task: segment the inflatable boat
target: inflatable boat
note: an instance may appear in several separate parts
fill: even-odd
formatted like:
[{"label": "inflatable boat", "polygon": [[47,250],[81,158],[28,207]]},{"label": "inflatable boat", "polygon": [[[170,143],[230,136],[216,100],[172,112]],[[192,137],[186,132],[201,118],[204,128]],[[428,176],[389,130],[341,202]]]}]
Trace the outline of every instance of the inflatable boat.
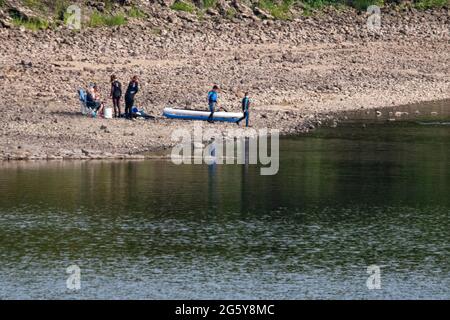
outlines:
[{"label": "inflatable boat", "polygon": [[[168,118],[174,119],[195,120],[200,120],[207,121],[210,115],[210,112],[206,111],[189,110],[169,108],[164,108],[163,115]],[[215,112],[213,119],[214,121],[231,122],[236,122],[243,117],[243,113],[223,112]]]}]

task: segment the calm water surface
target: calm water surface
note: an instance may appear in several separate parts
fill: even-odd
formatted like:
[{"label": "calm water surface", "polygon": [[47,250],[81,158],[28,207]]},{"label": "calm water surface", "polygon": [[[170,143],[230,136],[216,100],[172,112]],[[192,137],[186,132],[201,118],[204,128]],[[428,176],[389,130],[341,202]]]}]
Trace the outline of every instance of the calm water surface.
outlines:
[{"label": "calm water surface", "polygon": [[[41,298],[74,299],[86,298],[127,299],[228,299],[407,298],[450,299],[450,127],[445,125],[421,125],[396,123],[321,129],[311,136],[284,139],[281,144],[281,161],[278,176],[260,176],[258,166],[230,165],[213,167],[205,165],[177,166],[165,161],[121,162],[13,162],[0,164],[0,298]],[[66,267],[76,263],[81,269],[82,289],[76,292],[66,289]],[[367,265],[380,265],[382,285],[380,290],[367,290]]]}]

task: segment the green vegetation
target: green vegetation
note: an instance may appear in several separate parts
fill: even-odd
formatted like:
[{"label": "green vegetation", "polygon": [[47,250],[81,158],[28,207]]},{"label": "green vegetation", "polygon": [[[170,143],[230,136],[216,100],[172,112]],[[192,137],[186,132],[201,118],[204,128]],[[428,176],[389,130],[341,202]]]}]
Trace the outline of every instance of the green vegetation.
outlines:
[{"label": "green vegetation", "polygon": [[[67,8],[73,3],[69,0],[22,0],[23,5],[29,8],[38,14],[39,16],[31,18],[24,17],[21,13],[12,9],[8,11],[16,26],[22,26],[31,30],[40,30],[54,27],[62,23],[66,23],[71,14],[67,12]],[[105,0],[105,11],[101,12],[94,10],[89,16],[88,22],[86,26],[91,27],[114,26],[123,25],[127,23],[127,18],[132,18],[139,19],[147,17],[146,13],[136,6],[132,6],[126,14],[122,9],[116,10],[114,5],[115,1],[111,0]],[[5,0],[0,0],[0,7],[6,4]],[[50,19],[46,19],[43,17],[51,17]],[[88,14],[86,10],[84,14]]]},{"label": "green vegetation", "polygon": [[[285,20],[292,18],[291,8],[301,8],[304,15],[311,15],[315,12],[319,11],[325,7],[332,6],[338,9],[342,9],[346,7],[352,7],[363,12],[371,5],[376,5],[381,7],[385,4],[398,4],[397,0],[261,0],[250,3],[250,2],[242,0],[246,4],[254,7],[256,6],[266,11],[276,19]],[[216,7],[218,0],[205,0],[201,1],[183,0],[178,0],[170,7],[174,10],[192,13],[198,11]],[[449,0],[413,0],[412,4],[409,5],[421,10],[433,8],[438,8],[449,5]],[[230,18],[235,16],[236,12],[233,7],[227,13],[226,17]]]},{"label": "green vegetation", "polygon": [[151,31],[152,33],[153,34],[157,36],[160,36],[162,34],[162,30],[160,28],[156,27],[154,27],[154,29],[153,27]]},{"label": "green vegetation", "polygon": [[303,10],[303,15],[307,16],[311,15],[315,12],[319,11],[324,8],[331,6],[335,8],[340,10],[348,7],[352,7],[356,9],[361,11],[365,11],[370,5],[377,5],[381,7],[384,5],[384,0],[305,0],[301,1],[294,1],[296,5],[301,2]]},{"label": "green vegetation", "polygon": [[257,3],[260,8],[265,10],[271,14],[275,19],[284,20],[291,18],[291,15],[290,10],[292,6],[295,2],[295,0],[284,0],[280,1],[268,0],[261,0]]},{"label": "green vegetation", "polygon": [[[304,7],[316,10],[322,8],[326,6],[342,7],[349,6],[354,8],[358,10],[365,10],[371,5],[383,6],[386,4],[398,4],[399,2],[395,0],[294,0],[292,5],[297,5],[300,3],[302,3]],[[412,0],[412,6],[418,9],[439,8],[450,4],[449,0]]]},{"label": "green vegetation", "polygon": [[12,9],[13,10],[9,10],[9,14],[12,19],[13,24],[17,26],[26,28],[27,29],[35,31],[39,30],[46,29],[49,27],[49,22],[48,20],[37,17],[27,17],[22,15],[19,11]]},{"label": "green vegetation", "polygon": [[203,7],[204,9],[213,8],[217,5],[217,0],[203,0]]},{"label": "green vegetation", "polygon": [[185,11],[183,12],[193,13],[195,10],[196,9],[194,5],[190,3],[182,1],[176,1],[170,8],[177,11]]},{"label": "green vegetation", "polygon": [[226,18],[231,19],[232,19],[236,16],[237,12],[236,9],[235,9],[231,7],[226,11]]},{"label": "green vegetation", "polygon": [[46,20],[38,18],[26,19],[18,17],[14,17],[13,20],[13,24],[17,26],[21,26],[34,31],[47,29],[49,26],[49,22]]},{"label": "green vegetation", "polygon": [[414,0],[413,6],[418,9],[424,10],[432,8],[439,8],[447,5],[448,6],[450,1],[448,0],[416,0],[415,2]]},{"label": "green vegetation", "polygon": [[314,12],[321,9],[322,8],[327,6],[334,5],[338,3],[338,1],[318,0],[305,0],[307,1],[303,1],[303,15],[305,16],[309,16],[313,15]]},{"label": "green vegetation", "polygon": [[147,17],[147,14],[137,7],[133,6],[128,12],[127,15],[132,18],[136,18],[138,19]]},{"label": "green vegetation", "polygon": [[384,5],[384,1],[382,0],[352,0],[351,3],[352,1],[351,5],[356,9],[362,11],[366,11],[369,6],[374,5],[380,6],[380,7]]},{"label": "green vegetation", "polygon": [[113,9],[113,5],[115,1],[113,0],[104,0],[105,8],[106,11],[111,11]]},{"label": "green vegetation", "polygon": [[55,20],[60,21],[66,22],[68,18],[69,14],[67,13],[67,9],[70,5],[69,1],[67,0],[58,0],[54,2],[54,12]]},{"label": "green vegetation", "polygon": [[[352,7],[363,12],[371,5],[377,5],[381,7],[385,4],[395,4],[404,7],[413,7],[419,10],[424,10],[449,6],[450,0],[413,0],[412,3],[403,3],[399,4],[396,0],[262,0],[252,1],[240,0],[244,3],[253,8],[256,6],[272,15],[276,20],[288,20],[294,18],[292,14],[300,9],[304,16],[309,16],[314,14],[318,14],[326,7],[332,6],[338,9]],[[35,30],[47,29],[66,22],[70,14],[66,12],[67,8],[72,4],[70,0],[21,0],[22,4],[28,7],[39,14],[37,17],[30,18],[24,17],[19,13],[12,10],[8,11],[13,19],[14,24],[18,26],[23,26],[28,29]],[[91,27],[112,26],[117,26],[127,24],[127,18],[142,19],[148,16],[146,12],[134,5],[127,11],[116,6],[116,0],[104,0],[104,11],[100,12],[94,9],[90,15],[87,26]],[[172,10],[197,14],[199,19],[203,19],[206,10],[212,8],[217,8],[218,0],[203,0],[199,1],[187,0],[176,0],[171,7]],[[225,18],[231,19],[237,16],[236,8],[230,7],[225,14]],[[6,0],[0,0],[0,7],[6,6]],[[88,15],[86,10],[83,14]],[[48,19],[44,17],[52,17]]]},{"label": "green vegetation", "polygon": [[37,0],[23,0],[24,5],[30,8],[38,10],[45,10],[46,6],[47,6],[43,1]]},{"label": "green vegetation", "polygon": [[99,13],[98,12],[94,12],[90,17],[88,26],[92,27],[111,26],[118,26],[126,24],[127,21],[125,15],[121,13],[112,15]]}]

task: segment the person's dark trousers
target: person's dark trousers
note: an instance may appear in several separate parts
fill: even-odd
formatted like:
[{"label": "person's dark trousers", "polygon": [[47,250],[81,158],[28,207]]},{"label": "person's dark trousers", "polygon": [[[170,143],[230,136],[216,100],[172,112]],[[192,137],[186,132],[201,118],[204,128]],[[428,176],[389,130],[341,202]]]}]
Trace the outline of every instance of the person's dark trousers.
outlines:
[{"label": "person's dark trousers", "polygon": [[113,102],[114,112],[115,118],[120,117],[121,113],[120,106],[120,97],[118,98],[112,98]]},{"label": "person's dark trousers", "polygon": [[209,105],[209,109],[211,113],[210,116],[209,116],[207,121],[211,123],[213,122],[213,118],[215,109],[215,103],[210,103]]},{"label": "person's dark trousers", "polygon": [[245,119],[246,121],[246,127],[250,126],[249,125],[249,113],[250,112],[246,111],[244,112],[244,116],[237,121],[236,123],[239,125],[241,121]]},{"label": "person's dark trousers", "polygon": [[101,107],[101,103],[98,101],[94,101],[90,102],[87,102],[87,107],[97,112],[100,107]]},{"label": "person's dark trousers", "polygon": [[134,104],[134,102],[133,100],[125,99],[125,112],[126,118],[131,119],[132,119],[132,108]]},{"label": "person's dark trousers", "polygon": [[212,111],[210,115],[211,116],[209,116],[207,121],[209,122],[213,122],[214,111]]}]

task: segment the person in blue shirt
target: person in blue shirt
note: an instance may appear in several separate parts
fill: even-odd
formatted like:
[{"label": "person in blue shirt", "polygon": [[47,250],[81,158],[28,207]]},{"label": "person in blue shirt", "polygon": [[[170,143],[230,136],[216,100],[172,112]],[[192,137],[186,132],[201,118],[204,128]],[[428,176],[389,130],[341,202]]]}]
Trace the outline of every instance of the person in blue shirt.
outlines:
[{"label": "person in blue shirt", "polygon": [[244,114],[244,116],[237,121],[236,124],[239,125],[242,120],[246,119],[246,127],[250,126],[249,125],[249,108],[251,103],[248,92],[246,92],[244,97],[242,101],[242,110]]},{"label": "person in blue shirt", "polygon": [[208,122],[210,123],[214,123],[213,118],[216,106],[217,106],[218,99],[218,95],[219,87],[216,85],[214,85],[212,90],[208,93],[208,100],[209,110],[211,113],[209,117],[208,118]]}]

